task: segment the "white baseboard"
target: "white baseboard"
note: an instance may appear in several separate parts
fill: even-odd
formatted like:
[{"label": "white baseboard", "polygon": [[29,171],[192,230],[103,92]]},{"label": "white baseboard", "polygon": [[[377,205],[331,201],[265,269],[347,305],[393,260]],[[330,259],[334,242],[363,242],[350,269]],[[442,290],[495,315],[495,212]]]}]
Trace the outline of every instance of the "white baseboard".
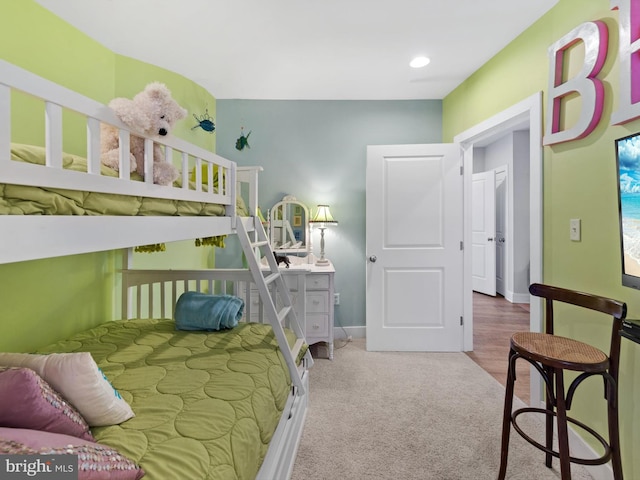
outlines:
[{"label": "white baseboard", "polygon": [[[344,339],[348,336],[351,336],[353,338],[366,338],[366,326],[348,326],[346,327],[334,327],[334,339]],[[346,330],[346,335],[344,334]]]},{"label": "white baseboard", "polygon": [[507,300],[512,303],[523,303],[528,304],[530,301],[530,295],[527,293],[516,293],[511,291],[507,291],[504,296],[506,300]]},{"label": "white baseboard", "polygon": [[[595,458],[600,455],[579,435],[569,425],[569,440],[571,447],[572,456],[582,458]],[[605,464],[592,466],[583,466],[588,472],[594,480],[613,480],[613,471],[610,463]]]}]

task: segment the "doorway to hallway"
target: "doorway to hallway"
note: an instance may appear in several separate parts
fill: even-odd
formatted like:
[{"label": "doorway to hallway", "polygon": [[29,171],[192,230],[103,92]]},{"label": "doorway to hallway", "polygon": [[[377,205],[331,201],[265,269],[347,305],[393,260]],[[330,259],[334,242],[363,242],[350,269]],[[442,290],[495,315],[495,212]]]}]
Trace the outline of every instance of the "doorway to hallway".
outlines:
[{"label": "doorway to hallway", "polygon": [[[518,202],[508,193],[508,204],[514,206],[508,214],[507,236],[505,234],[505,249],[514,248],[519,245],[523,245],[527,248],[518,248],[518,252],[528,252],[528,255],[520,255],[514,250],[505,257],[506,262],[512,261],[511,267],[505,266],[506,275],[514,274],[511,285],[508,278],[504,296],[515,304],[529,301],[528,286],[531,282],[542,282],[542,97],[542,93],[538,92],[462,133],[454,137],[455,142],[460,143],[463,154],[463,172],[465,184],[465,199],[464,212],[465,224],[464,245],[473,245],[471,224],[473,207],[472,196],[472,177],[476,167],[476,154],[511,131],[515,135],[528,130],[528,175],[519,175],[517,171],[511,169],[509,185],[511,194],[528,190],[528,202]],[[473,257],[471,248],[464,248],[464,351],[475,350],[474,340],[475,334],[474,294],[472,284],[472,271]],[[533,302],[530,306],[529,327],[524,330],[541,331],[543,313],[541,302]],[[530,378],[530,397],[535,398],[542,398],[541,382]],[[528,243],[518,243],[518,236],[522,239],[528,237]],[[517,226],[518,222],[527,229],[520,231]],[[498,164],[490,165],[485,164],[484,169],[492,168]],[[529,222],[520,222],[527,215]],[[508,351],[508,335],[505,343]]]}]

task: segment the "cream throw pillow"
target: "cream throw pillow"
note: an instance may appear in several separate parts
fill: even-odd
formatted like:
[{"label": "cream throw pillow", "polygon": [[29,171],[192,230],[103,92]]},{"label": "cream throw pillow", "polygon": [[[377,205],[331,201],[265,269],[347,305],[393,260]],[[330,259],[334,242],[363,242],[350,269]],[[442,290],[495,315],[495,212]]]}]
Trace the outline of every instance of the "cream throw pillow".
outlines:
[{"label": "cream throw pillow", "polygon": [[0,353],[0,366],[26,367],[32,369],[77,409],[90,426],[101,426],[119,424],[134,416],[132,409],[106,378],[89,352],[79,352],[75,353],[57,353],[45,355],[18,353]]}]

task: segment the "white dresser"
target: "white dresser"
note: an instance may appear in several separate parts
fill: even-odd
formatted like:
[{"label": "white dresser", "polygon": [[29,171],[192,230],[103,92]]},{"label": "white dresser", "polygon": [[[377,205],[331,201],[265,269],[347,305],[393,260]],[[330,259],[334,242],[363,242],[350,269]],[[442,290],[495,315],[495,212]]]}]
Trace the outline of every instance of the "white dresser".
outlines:
[{"label": "white dresser", "polygon": [[[334,324],[334,280],[335,270],[332,264],[326,266],[320,267],[310,263],[308,272],[305,276],[306,282],[305,306],[306,312],[303,321],[306,340],[309,345],[320,342],[327,342],[329,349],[329,359],[333,360],[333,344],[334,340],[333,336]],[[290,277],[285,272],[285,278]]]},{"label": "white dresser", "polygon": [[[335,269],[331,263],[327,266],[317,266],[313,263],[296,263],[297,258],[289,257],[292,261],[290,268],[281,267],[280,271],[289,290],[292,303],[299,321],[305,333],[306,342],[310,345],[320,342],[326,342],[328,346],[328,357],[333,361],[334,339],[333,333],[334,327],[334,281]],[[251,296],[252,302],[256,307],[252,311],[251,317],[259,315],[257,308],[259,296],[257,290],[254,291],[252,286]],[[279,309],[282,305],[276,305]]]}]

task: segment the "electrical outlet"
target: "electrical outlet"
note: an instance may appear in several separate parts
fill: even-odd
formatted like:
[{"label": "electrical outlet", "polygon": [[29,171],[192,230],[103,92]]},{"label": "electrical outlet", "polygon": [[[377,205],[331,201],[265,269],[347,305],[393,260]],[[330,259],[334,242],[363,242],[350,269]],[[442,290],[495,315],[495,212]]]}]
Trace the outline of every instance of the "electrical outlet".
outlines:
[{"label": "electrical outlet", "polygon": [[339,305],[340,303],[340,294],[338,293],[334,293],[334,305]]}]

